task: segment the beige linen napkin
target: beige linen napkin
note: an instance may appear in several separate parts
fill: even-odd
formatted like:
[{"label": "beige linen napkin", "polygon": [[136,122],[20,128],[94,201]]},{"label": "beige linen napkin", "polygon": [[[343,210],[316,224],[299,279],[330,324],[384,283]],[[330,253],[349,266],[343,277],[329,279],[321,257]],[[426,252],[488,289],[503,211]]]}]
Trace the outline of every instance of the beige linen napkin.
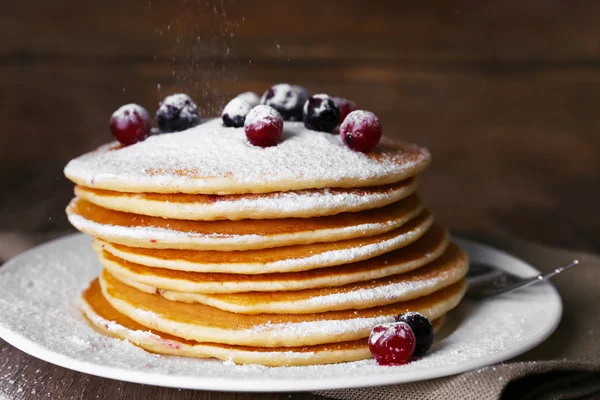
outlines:
[{"label": "beige linen napkin", "polygon": [[355,400],[370,399],[376,400],[399,399],[540,399],[600,399],[600,257],[572,251],[555,249],[518,240],[484,238],[471,236],[471,238],[507,251],[527,261],[541,271],[548,271],[573,259],[580,259],[581,265],[556,277],[553,281],[562,296],[564,308],[563,318],[556,332],[538,347],[508,362],[450,377],[399,385],[374,388],[323,391],[315,393],[329,398]]}]

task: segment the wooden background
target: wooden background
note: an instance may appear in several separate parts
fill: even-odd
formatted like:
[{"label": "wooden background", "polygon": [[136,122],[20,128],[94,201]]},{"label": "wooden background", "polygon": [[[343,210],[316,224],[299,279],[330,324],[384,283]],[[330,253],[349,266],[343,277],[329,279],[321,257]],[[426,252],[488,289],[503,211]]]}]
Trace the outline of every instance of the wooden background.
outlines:
[{"label": "wooden background", "polygon": [[[0,239],[5,232],[46,235],[70,230],[62,212],[72,193],[72,185],[62,177],[62,167],[70,159],[109,140],[108,117],[125,102],[140,102],[152,113],[161,97],[179,90],[194,96],[205,116],[216,115],[231,96],[246,90],[261,92],[276,82],[303,84],[312,91],[347,97],[379,115],[386,134],[428,146],[435,160],[422,182],[424,197],[441,221],[454,229],[525,238],[553,245],[600,251],[600,41],[600,2],[555,0],[420,2],[362,0],[230,1],[143,0],[65,1],[3,1],[0,11]],[[0,384],[11,376],[19,382],[8,391],[18,398],[86,398],[94,394],[116,398],[121,394],[170,398],[254,398],[249,395],[226,395],[147,388],[89,377],[36,361],[0,341]],[[313,398],[302,394],[293,398]]]},{"label": "wooden background", "polygon": [[70,229],[62,211],[71,194],[71,186],[60,174],[66,161],[110,139],[107,121],[114,109],[126,102],[139,102],[153,113],[160,98],[175,91],[186,91],[198,102],[205,116],[216,115],[229,98],[245,90],[263,91],[272,84],[287,81],[304,85],[312,91],[348,97],[380,116],[386,134],[430,147],[435,161],[423,181],[423,195],[442,222],[455,229],[519,236],[554,245],[600,250],[600,226],[597,215],[600,193],[600,5],[599,1],[446,1],[416,2],[359,0],[247,1],[55,1],[31,0],[24,2],[3,2],[0,17],[0,124],[0,210],[0,231],[45,232]]}]

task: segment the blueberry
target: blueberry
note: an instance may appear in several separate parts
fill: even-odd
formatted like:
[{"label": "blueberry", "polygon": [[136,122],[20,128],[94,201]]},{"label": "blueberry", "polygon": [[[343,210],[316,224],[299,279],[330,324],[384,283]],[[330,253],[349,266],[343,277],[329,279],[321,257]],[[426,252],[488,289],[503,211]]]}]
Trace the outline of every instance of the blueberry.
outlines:
[{"label": "blueberry", "polygon": [[236,97],[229,102],[223,110],[222,114],[222,118],[224,126],[229,127],[243,127],[247,115],[253,107],[246,101],[238,97]]},{"label": "blueberry", "polygon": [[305,127],[312,130],[327,132],[332,132],[340,123],[340,111],[332,98],[324,94],[317,94],[308,98],[303,107],[303,119]]},{"label": "blueberry", "polygon": [[307,90],[300,86],[285,84],[278,84],[268,89],[263,95],[261,99],[261,104],[270,106],[280,113],[284,120],[289,121],[302,121],[302,112],[303,106],[308,97]]},{"label": "blueberry", "polygon": [[407,323],[412,329],[415,335],[416,341],[415,350],[413,356],[418,357],[425,355],[433,343],[434,335],[433,326],[430,320],[421,313],[413,312],[409,312],[397,315],[396,321]]},{"label": "blueberry", "polygon": [[156,115],[156,120],[161,131],[164,132],[176,132],[185,130],[200,124],[200,114],[197,106],[190,97],[184,94],[174,94],[165,98],[159,105]]}]

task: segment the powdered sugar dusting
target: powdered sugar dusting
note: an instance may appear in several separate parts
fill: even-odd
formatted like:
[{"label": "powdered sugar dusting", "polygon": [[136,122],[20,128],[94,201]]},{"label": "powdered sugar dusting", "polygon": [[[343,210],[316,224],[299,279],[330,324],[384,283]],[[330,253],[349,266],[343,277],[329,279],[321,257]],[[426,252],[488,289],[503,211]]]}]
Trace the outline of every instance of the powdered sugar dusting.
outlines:
[{"label": "powdered sugar dusting", "polygon": [[151,227],[130,227],[102,224],[91,221],[77,215],[69,215],[68,219],[77,229],[87,232],[94,231],[99,237],[108,238],[127,238],[134,240],[159,242],[173,242],[188,243],[218,240],[224,241],[230,244],[242,243],[248,240],[259,240],[265,237],[258,235],[226,235],[213,233],[211,234],[201,234],[187,233],[163,228]]},{"label": "powdered sugar dusting", "polygon": [[233,99],[227,104],[223,110],[222,115],[227,115],[233,119],[237,117],[243,118],[247,116],[247,115],[253,108],[250,103],[238,97]]},{"label": "powdered sugar dusting", "polygon": [[[308,96],[305,89],[299,86],[282,83],[274,86],[265,92],[261,99],[261,103],[266,105],[275,104],[282,106],[285,110],[292,110],[298,107],[303,106],[304,102]],[[267,96],[271,91],[274,95],[268,99]]]},{"label": "powdered sugar dusting", "polygon": [[405,187],[397,188],[391,188],[387,190],[360,191],[340,191],[328,189],[270,193],[258,196],[252,195],[247,197],[231,198],[226,196],[222,199],[200,206],[196,204],[171,202],[167,204],[162,203],[166,210],[170,207],[181,209],[185,209],[187,216],[202,209],[201,216],[213,215],[222,216],[228,219],[232,219],[236,216],[242,215],[246,218],[259,219],[278,217],[292,217],[296,216],[303,217],[308,213],[312,216],[332,215],[339,212],[360,211],[373,208],[374,204],[381,207],[407,197],[416,190],[416,183]]},{"label": "powdered sugar dusting", "polygon": [[[318,106],[314,108],[315,113],[317,114],[321,113],[327,109],[327,104],[325,101],[321,101]],[[323,100],[332,99],[326,94],[316,94],[311,96],[313,98]],[[304,104],[303,108],[304,114],[308,114],[308,107],[309,103],[308,101]]]},{"label": "powdered sugar dusting", "polygon": [[447,273],[443,273],[438,276],[433,277],[424,277],[418,280],[404,282],[383,284],[378,286],[351,291],[312,297],[301,301],[309,307],[319,307],[328,306],[335,307],[344,304],[366,304],[371,303],[380,304],[383,302],[388,303],[400,301],[415,292],[429,291],[439,287],[445,283],[454,283],[464,274],[458,270]]},{"label": "powdered sugar dusting", "polygon": [[351,186],[394,183],[421,172],[429,163],[429,154],[425,149],[404,146],[396,150],[383,140],[375,155],[367,155],[350,150],[342,144],[339,136],[305,129],[303,123],[285,122],[281,143],[271,148],[258,148],[248,143],[244,130],[224,127],[219,118],[181,132],[152,136],[140,143],[111,151],[112,144],[105,145],[95,151],[72,160],[65,168],[65,174],[71,179],[86,186],[127,191],[209,193],[253,193],[329,187],[346,187]]},{"label": "powdered sugar dusting", "polygon": [[189,96],[182,93],[167,96],[160,104],[157,113],[167,113],[170,106],[182,111],[179,114],[181,118],[188,120],[194,120],[198,118],[196,111],[197,110],[197,106]]},{"label": "powdered sugar dusting", "polygon": [[252,92],[248,91],[250,92],[244,92],[235,97],[242,100],[243,100],[250,104],[251,108],[253,108],[260,104],[260,98],[256,93]]},{"label": "powdered sugar dusting", "polygon": [[302,243],[308,238],[314,241],[321,241],[329,234],[334,234],[342,240],[346,238],[355,238],[361,235],[366,236],[389,231],[402,225],[403,219],[389,220],[338,227],[334,228],[308,231],[282,232],[273,235],[212,233],[188,231],[180,231],[161,227],[143,226],[136,227],[105,224],[86,219],[82,216],[69,212],[68,218],[72,225],[80,231],[92,234],[108,241],[120,243],[134,242],[143,244],[148,242],[153,243],[155,247],[163,247],[167,244],[176,244],[185,248],[197,248],[194,246],[232,246],[230,249],[237,249],[233,247],[239,245],[238,249],[246,249],[272,247]]},{"label": "powdered sugar dusting", "polygon": [[361,121],[365,121],[371,124],[379,124],[379,121],[375,114],[371,112],[363,110],[355,110],[348,114],[344,121],[344,125],[361,123]]},{"label": "powdered sugar dusting", "polygon": [[[293,271],[300,271],[315,265],[326,266],[331,266],[355,262],[380,255],[405,245],[412,243],[423,235],[423,234],[432,224],[433,218],[431,217],[422,224],[411,230],[397,235],[391,238],[374,242],[357,247],[352,247],[347,249],[333,250],[320,253],[301,258],[280,259],[276,261],[265,264],[261,266],[261,273]],[[151,261],[147,258],[140,262],[136,257],[132,257],[126,252],[116,251],[112,246],[108,245],[105,249],[119,257],[143,264],[144,262],[148,265],[159,265],[169,268],[177,269],[178,261],[171,262],[168,260]],[[430,252],[421,260],[430,261],[434,256],[435,252]],[[381,269],[374,271],[370,279],[378,278],[382,275],[376,275],[383,270]],[[395,266],[390,265],[391,269]]]},{"label": "powdered sugar dusting", "polygon": [[[100,270],[88,238],[80,235],[42,247],[18,258],[0,268],[0,335],[7,339],[26,338],[28,342],[72,360],[71,367],[79,369],[85,366],[96,371],[97,367],[114,368],[124,378],[133,374],[149,383],[201,388],[206,386],[211,378],[220,379],[219,385],[244,390],[254,381],[273,390],[289,390],[292,380],[314,388],[332,379],[342,379],[365,382],[370,378],[388,375],[393,379],[416,378],[418,374],[445,367],[470,368],[486,365],[486,361],[502,352],[513,352],[528,342],[542,339],[555,322],[553,310],[560,309],[560,301],[551,285],[544,283],[516,292],[474,303],[464,301],[456,312],[448,318],[445,329],[437,335],[437,341],[424,358],[399,367],[380,367],[372,360],[324,366],[270,368],[256,365],[233,365],[219,361],[155,355],[144,351],[128,342],[108,337],[97,332],[85,321],[78,308],[77,300],[80,292]],[[510,264],[518,274],[531,275],[533,271],[512,258]],[[492,261],[483,253],[470,253],[474,261]],[[32,347],[21,342],[23,347],[35,352]],[[471,249],[461,242],[461,248]],[[481,363],[473,365],[479,359]]]},{"label": "powdered sugar dusting", "polygon": [[277,126],[283,124],[283,120],[279,112],[273,108],[269,106],[263,105],[258,105],[251,110],[246,117],[245,126],[251,125],[255,125],[259,126],[265,124]]},{"label": "powdered sugar dusting", "polygon": [[115,118],[120,121],[127,120],[133,120],[136,113],[145,119],[149,120],[151,119],[148,112],[141,106],[133,103],[124,105],[119,108],[112,114],[111,119]]},{"label": "powdered sugar dusting", "polygon": [[252,328],[242,331],[244,334],[251,335],[262,332],[268,332],[274,335],[285,337],[309,337],[315,335],[331,336],[360,331],[369,330],[374,326],[381,323],[393,321],[394,316],[380,316],[369,318],[357,318],[345,320],[331,320],[315,321],[281,324],[269,324],[257,325]]}]

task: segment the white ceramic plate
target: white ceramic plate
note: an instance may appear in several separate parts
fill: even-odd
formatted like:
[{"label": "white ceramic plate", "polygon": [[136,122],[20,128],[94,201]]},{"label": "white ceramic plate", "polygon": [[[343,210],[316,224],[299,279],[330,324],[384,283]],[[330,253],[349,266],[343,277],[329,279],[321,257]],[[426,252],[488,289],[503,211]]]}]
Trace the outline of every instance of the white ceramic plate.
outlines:
[{"label": "white ceramic plate", "polygon": [[[372,360],[324,366],[270,368],[256,365],[238,366],[216,360],[202,360],[150,354],[126,342],[104,336],[91,328],[77,309],[78,293],[99,273],[100,268],[90,247],[91,238],[78,234],[48,243],[18,256],[0,268],[0,337],[25,352],[48,362],[81,372],[126,381],[170,387],[230,391],[305,391],[348,388],[395,384],[447,376],[486,366],[512,358],[538,345],[554,331],[561,317],[562,305],[557,291],[548,283],[541,283],[523,290],[477,302],[465,301],[451,314],[427,356],[404,366],[394,367],[380,367]],[[474,260],[498,266],[524,276],[532,275],[537,272],[533,267],[506,253],[469,241],[458,239],[459,243]]]}]

